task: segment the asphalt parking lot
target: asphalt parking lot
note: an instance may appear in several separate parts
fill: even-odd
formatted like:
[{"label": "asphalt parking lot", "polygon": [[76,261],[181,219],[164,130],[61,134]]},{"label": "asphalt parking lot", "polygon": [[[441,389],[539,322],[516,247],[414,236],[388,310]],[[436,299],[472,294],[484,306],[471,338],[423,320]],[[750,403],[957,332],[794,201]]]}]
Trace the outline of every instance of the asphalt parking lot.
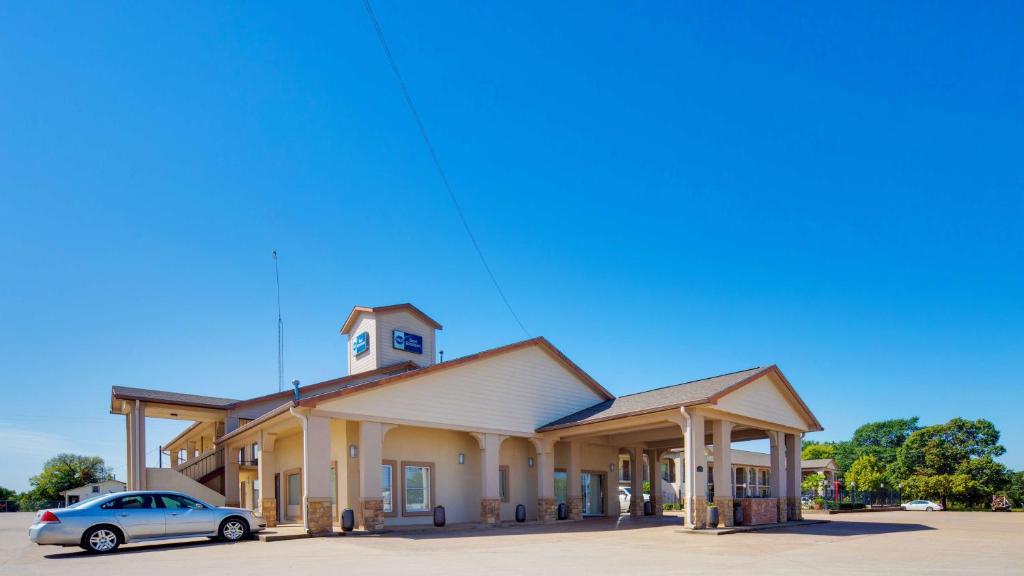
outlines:
[{"label": "asphalt parking lot", "polygon": [[710,574],[979,574],[1024,574],[1024,513],[890,512],[831,516],[831,523],[752,533],[717,536],[683,534],[673,525],[598,520],[550,527],[507,528],[459,532],[394,534],[382,536],[323,538],[268,543],[251,541],[232,544],[212,543],[204,539],[128,545],[112,556],[91,556],[76,548],[40,547],[27,541],[31,514],[0,514],[0,575],[83,575],[140,573],[145,576],[227,574],[244,570],[273,570],[280,574],[336,574],[352,571],[361,575],[402,573],[459,575],[466,574],[659,574],[711,570]]}]

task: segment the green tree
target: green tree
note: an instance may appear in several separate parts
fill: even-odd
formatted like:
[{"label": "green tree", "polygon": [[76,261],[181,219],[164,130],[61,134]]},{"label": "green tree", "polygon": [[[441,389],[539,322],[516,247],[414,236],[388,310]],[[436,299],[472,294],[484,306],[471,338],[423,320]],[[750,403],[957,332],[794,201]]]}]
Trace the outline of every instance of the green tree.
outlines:
[{"label": "green tree", "polygon": [[828,443],[810,443],[804,446],[801,456],[803,460],[826,459],[834,458],[836,450],[834,444]]},{"label": "green tree", "polygon": [[956,494],[970,506],[974,506],[985,503],[991,496],[1008,488],[1011,480],[1011,474],[1005,465],[995,461],[989,456],[971,459],[961,465],[955,477],[962,477],[962,489]]},{"label": "green tree", "polygon": [[1010,474],[1006,490],[1009,497],[1017,506],[1024,507],[1024,471],[1018,471]]},{"label": "green tree", "polygon": [[9,500],[17,498],[17,491],[0,486],[0,500]]},{"label": "green tree", "polygon": [[835,443],[835,458],[838,471],[844,476],[856,460],[865,455],[875,456],[882,468],[887,481],[893,484],[897,477],[891,471],[897,459],[897,451],[911,434],[920,429],[918,417],[895,419],[867,423],[856,429],[850,441]]},{"label": "green tree", "polygon": [[40,474],[34,476],[29,480],[32,488],[28,494],[30,499],[37,500],[54,500],[59,499],[61,491],[113,478],[111,469],[105,465],[104,460],[97,456],[85,456],[66,453],[62,453],[46,461]]},{"label": "green tree", "polygon": [[[921,497],[939,497],[946,508],[950,497],[970,502],[991,495],[993,486],[999,484],[1000,468],[991,460],[1005,453],[1005,448],[999,444],[999,432],[991,422],[983,419],[971,421],[955,417],[947,423],[926,427],[911,433],[904,444],[897,450],[897,459],[891,468],[893,474],[907,493]],[[1003,484],[1005,484],[1005,468],[1003,468]],[[981,462],[971,462],[978,458]]]},{"label": "green tree", "polygon": [[820,494],[822,486],[825,481],[825,475],[819,471],[818,473],[810,474],[802,479],[801,488],[802,492],[811,492],[815,494]]},{"label": "green tree", "polygon": [[878,458],[873,455],[863,455],[854,462],[846,473],[845,478],[848,486],[855,486],[857,490],[868,491],[875,491],[880,489],[886,478],[884,469]]}]

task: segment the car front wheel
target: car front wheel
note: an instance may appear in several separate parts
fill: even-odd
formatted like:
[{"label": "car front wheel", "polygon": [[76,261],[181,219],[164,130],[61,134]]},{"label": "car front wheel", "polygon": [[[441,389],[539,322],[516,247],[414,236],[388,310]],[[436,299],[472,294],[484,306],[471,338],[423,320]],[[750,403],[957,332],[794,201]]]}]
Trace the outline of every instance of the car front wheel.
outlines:
[{"label": "car front wheel", "polygon": [[219,535],[222,540],[230,542],[238,541],[244,539],[248,533],[248,528],[247,524],[244,520],[237,518],[229,518],[222,523],[219,531]]},{"label": "car front wheel", "polygon": [[930,511],[928,512],[934,511],[934,508],[929,506],[929,507],[926,508],[926,511]]},{"label": "car front wheel", "polygon": [[91,553],[103,554],[115,551],[120,545],[120,538],[117,532],[109,526],[98,526],[89,529],[83,536],[82,543],[82,547]]}]

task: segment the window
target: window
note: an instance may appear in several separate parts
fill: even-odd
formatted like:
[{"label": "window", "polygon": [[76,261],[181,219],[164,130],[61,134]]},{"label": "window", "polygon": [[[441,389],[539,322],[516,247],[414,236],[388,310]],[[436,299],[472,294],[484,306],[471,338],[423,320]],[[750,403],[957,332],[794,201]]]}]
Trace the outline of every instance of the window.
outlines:
[{"label": "window", "polygon": [[747,468],[747,489],[746,491],[747,497],[755,498],[758,497],[757,484],[757,474],[756,470],[752,468]]},{"label": "window", "polygon": [[556,470],[554,474],[554,491],[556,503],[567,503],[567,472],[564,470]]},{"label": "window", "polygon": [[97,485],[93,485],[91,488],[91,492],[94,493],[99,493],[100,489],[101,488]]},{"label": "window", "polygon": [[103,504],[101,507],[105,509],[150,509],[157,508],[151,495],[146,494],[144,495],[136,495],[120,497]]},{"label": "window", "polygon": [[254,465],[258,462],[260,453],[259,444],[258,442],[254,442],[250,447],[250,455]]},{"label": "window", "polygon": [[735,468],[735,498],[744,498],[746,495],[746,468]]},{"label": "window", "polygon": [[432,498],[432,464],[426,463],[403,463],[403,515],[427,515],[431,514]]},{"label": "window", "polygon": [[770,472],[767,470],[761,470],[761,474],[760,491],[761,497],[766,498],[770,496],[769,490],[770,484]]},{"label": "window", "polygon": [[502,502],[509,502],[509,466],[499,466],[499,497]]},{"label": "window", "polygon": [[252,507],[253,511],[259,508],[261,500],[260,499],[260,480],[255,478],[252,482],[253,490]]},{"label": "window", "polygon": [[244,464],[246,460],[246,452],[245,447],[242,447],[238,449],[238,451],[237,462],[240,464]]},{"label": "window", "polygon": [[163,508],[170,509],[200,509],[204,507],[197,501],[179,495],[165,494],[161,494],[159,497]]},{"label": "window", "polygon": [[663,460],[661,464],[661,474],[663,481],[673,483],[676,481],[676,477],[675,462],[672,460]]},{"label": "window", "polygon": [[381,468],[381,483],[383,502],[383,511],[385,515],[395,515],[395,510],[393,494],[394,478],[396,467],[394,461],[383,461]]},{"label": "window", "polygon": [[621,461],[620,479],[625,482],[627,481],[631,481],[631,464],[630,460],[626,459]]},{"label": "window", "polygon": [[301,478],[300,474],[291,474],[287,476],[288,504],[294,506],[301,504]]},{"label": "window", "polygon": [[338,491],[337,476],[337,465],[333,463],[329,471],[329,482],[331,494],[330,495],[330,500],[332,507],[336,506],[336,499]]}]

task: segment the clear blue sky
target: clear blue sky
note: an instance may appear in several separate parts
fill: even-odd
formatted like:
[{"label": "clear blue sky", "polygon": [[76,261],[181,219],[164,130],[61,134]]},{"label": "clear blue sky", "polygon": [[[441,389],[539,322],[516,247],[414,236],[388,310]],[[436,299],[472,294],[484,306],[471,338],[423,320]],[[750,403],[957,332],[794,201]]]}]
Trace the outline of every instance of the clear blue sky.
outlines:
[{"label": "clear blue sky", "polygon": [[[828,429],[814,438],[843,439],[865,421],[916,415],[933,424],[956,416],[990,418],[1003,433],[1008,465],[1024,469],[1021,360],[1024,356],[1024,130],[1024,14],[1018,3],[769,7],[760,3],[546,3],[505,5],[375,1],[377,13],[481,246],[531,335],[544,335],[617,394],[777,362]],[[22,490],[45,458],[61,450],[102,455],[124,477],[123,418],[107,414],[111,384],[244,397],[276,390],[276,316],[271,249],[279,249],[287,340],[286,377],[308,383],[343,375],[345,342],[337,332],[350,307],[412,301],[445,325],[439,342],[449,358],[525,338],[489,282],[431,165],[359,0],[282,7],[249,2],[182,5],[7,2],[0,5],[0,281],[0,484]],[[150,449],[181,426],[150,421]]]}]

